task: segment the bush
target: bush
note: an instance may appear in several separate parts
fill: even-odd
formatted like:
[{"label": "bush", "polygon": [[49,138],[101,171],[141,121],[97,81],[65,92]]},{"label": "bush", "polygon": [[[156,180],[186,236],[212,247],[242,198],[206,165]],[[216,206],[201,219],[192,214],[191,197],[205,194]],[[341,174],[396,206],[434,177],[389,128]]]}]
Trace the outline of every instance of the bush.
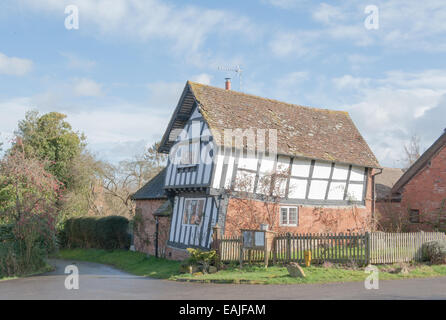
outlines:
[{"label": "bush", "polygon": [[88,217],[68,219],[65,223],[64,227],[59,234],[60,243],[63,243],[65,247],[74,248],[91,248],[112,250],[113,249],[128,249],[130,246],[130,236],[128,233],[128,227],[129,221],[125,217],[117,216],[109,216],[101,218]]},{"label": "bush", "polygon": [[14,240],[14,235],[13,230],[14,226],[11,224],[3,224],[5,225],[0,225],[0,243],[6,241],[10,241]]},{"label": "bush", "polygon": [[423,260],[428,261],[433,264],[446,264],[446,241],[432,241],[423,244],[422,249]]},{"label": "bush", "polygon": [[212,265],[216,266],[217,262],[218,256],[215,250],[205,251],[199,249],[187,248],[188,253],[189,252],[190,256],[187,262],[190,265],[197,265],[201,266],[201,270],[205,273],[209,272],[209,267]]},{"label": "bush", "polygon": [[46,255],[45,250],[37,245],[33,245],[29,249],[23,241],[9,241],[7,242],[0,243],[0,278],[26,274],[40,269],[45,266],[45,259]]}]

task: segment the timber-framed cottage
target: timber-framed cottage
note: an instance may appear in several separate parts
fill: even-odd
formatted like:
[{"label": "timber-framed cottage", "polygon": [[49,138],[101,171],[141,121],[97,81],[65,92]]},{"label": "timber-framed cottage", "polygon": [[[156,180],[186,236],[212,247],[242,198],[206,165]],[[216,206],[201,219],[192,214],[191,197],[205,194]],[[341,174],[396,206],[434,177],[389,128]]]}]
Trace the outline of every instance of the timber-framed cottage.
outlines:
[{"label": "timber-framed cottage", "polygon": [[[170,222],[166,224],[168,235],[164,243],[166,256],[175,259],[186,258],[186,248],[193,247],[207,249],[211,247],[213,226],[218,224],[225,235],[234,235],[242,228],[259,228],[259,224],[266,224],[274,231],[305,232],[335,232],[362,231],[370,227],[374,205],[374,171],[380,167],[378,161],[346,112],[306,107],[259,97],[230,90],[228,85],[223,89],[188,81],[161,141],[159,151],[170,155],[164,172],[163,201],[156,202],[161,206],[164,200],[170,203]],[[137,207],[144,209],[144,199],[136,199]],[[154,213],[146,210],[143,214],[147,216]]]}]

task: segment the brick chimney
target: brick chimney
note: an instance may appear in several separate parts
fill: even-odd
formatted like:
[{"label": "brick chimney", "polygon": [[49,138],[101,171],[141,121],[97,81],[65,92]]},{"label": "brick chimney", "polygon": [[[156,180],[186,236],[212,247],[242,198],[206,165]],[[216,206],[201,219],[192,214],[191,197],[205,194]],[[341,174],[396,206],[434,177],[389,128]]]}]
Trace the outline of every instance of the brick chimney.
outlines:
[{"label": "brick chimney", "polygon": [[231,90],[231,78],[225,78],[225,89],[227,90]]}]

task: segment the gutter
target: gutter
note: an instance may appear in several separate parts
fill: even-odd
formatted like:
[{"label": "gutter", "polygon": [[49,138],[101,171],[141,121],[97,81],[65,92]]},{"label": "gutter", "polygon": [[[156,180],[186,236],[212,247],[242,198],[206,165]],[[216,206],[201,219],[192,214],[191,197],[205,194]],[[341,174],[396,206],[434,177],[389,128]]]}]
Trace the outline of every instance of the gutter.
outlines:
[{"label": "gutter", "polygon": [[381,171],[372,174],[372,220],[375,221],[375,209],[376,195],[375,180],[375,176],[382,174],[383,170],[383,168],[377,168]]}]

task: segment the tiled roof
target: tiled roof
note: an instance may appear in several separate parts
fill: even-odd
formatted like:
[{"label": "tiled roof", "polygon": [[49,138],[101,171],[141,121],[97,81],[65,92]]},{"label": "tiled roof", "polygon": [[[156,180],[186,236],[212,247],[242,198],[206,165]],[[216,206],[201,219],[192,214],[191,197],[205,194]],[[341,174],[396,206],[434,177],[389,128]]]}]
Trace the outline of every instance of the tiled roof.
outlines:
[{"label": "tiled roof", "polygon": [[164,189],[164,184],[166,172],[166,168],[161,171],[141,188],[137,192],[133,194],[132,199],[135,200],[139,200],[162,199],[167,199]]},{"label": "tiled roof", "polygon": [[419,171],[423,169],[436,154],[446,146],[446,129],[441,136],[416,160],[404,173],[400,178],[395,184],[392,189],[392,193],[397,193],[401,192],[401,190]]},{"label": "tiled roof", "polygon": [[210,127],[212,133],[216,138],[217,144],[223,145],[218,136],[223,136],[224,129],[277,129],[277,152],[281,154],[344,163],[376,168],[381,167],[370,148],[357,129],[347,112],[313,108],[290,104],[274,100],[200,84],[188,81],[185,91],[189,87],[200,107],[200,111]]},{"label": "tiled roof", "polygon": [[172,213],[172,209],[171,202],[168,200],[166,200],[154,213],[155,216],[170,216]]},{"label": "tiled roof", "polygon": [[403,174],[403,170],[399,168],[388,168],[384,167],[386,168],[382,168],[382,173],[375,176],[376,200],[384,200],[388,199],[391,195],[391,190],[393,186]]}]

